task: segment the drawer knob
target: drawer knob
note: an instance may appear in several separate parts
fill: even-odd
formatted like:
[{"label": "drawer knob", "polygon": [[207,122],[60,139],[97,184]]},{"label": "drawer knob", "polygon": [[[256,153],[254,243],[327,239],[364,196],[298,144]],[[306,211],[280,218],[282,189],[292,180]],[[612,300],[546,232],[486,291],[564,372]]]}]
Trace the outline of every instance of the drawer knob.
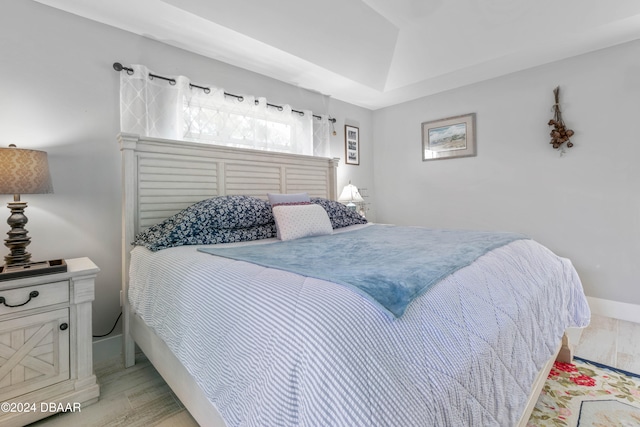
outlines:
[{"label": "drawer knob", "polygon": [[29,294],[29,298],[24,302],[20,304],[10,305],[12,304],[7,304],[7,303],[4,297],[0,297],[0,303],[4,304],[6,307],[10,307],[11,308],[23,306],[30,302],[33,298],[35,298],[39,296],[39,292],[37,291],[31,291]]},{"label": "drawer knob", "polygon": [[68,329],[68,324],[66,323],[62,323],[59,328],[61,328],[59,329],[63,331],[67,329]]}]

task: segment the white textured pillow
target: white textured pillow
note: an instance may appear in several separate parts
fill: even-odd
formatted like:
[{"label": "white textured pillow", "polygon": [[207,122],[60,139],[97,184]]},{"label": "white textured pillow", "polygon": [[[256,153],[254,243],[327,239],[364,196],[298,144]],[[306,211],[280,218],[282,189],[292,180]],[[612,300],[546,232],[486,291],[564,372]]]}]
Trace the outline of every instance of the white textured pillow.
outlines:
[{"label": "white textured pillow", "polygon": [[314,236],[332,234],[333,230],[328,214],[322,206],[315,204],[305,204],[303,205],[282,205],[273,207],[273,214],[278,232],[278,235],[281,240],[291,240],[309,236]]}]

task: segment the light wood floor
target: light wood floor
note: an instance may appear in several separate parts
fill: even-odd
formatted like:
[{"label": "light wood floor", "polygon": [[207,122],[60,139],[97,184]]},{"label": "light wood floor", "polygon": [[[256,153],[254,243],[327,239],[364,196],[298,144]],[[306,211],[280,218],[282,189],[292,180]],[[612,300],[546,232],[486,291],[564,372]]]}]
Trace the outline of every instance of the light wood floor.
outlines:
[{"label": "light wood floor", "polygon": [[77,413],[60,413],[32,424],[28,427],[107,427],[197,427],[198,425],[147,359],[141,353],[136,355],[136,365],[125,370],[120,358],[97,363],[94,368],[100,387],[100,398],[98,402],[83,408]]},{"label": "light wood floor", "polygon": [[[96,364],[95,369],[101,388],[100,401],[83,409],[80,413],[59,414],[30,425],[41,427],[67,427],[72,426],[95,427],[103,426],[142,427],[197,427],[197,424],[150,363],[140,354],[134,367],[125,370],[119,359]],[[586,359],[640,374],[640,324],[632,323],[594,315],[588,328],[583,330],[576,348],[576,355]]]},{"label": "light wood floor", "polygon": [[596,315],[592,315],[591,322],[583,331],[575,351],[576,356],[634,373],[640,374],[640,324]]}]

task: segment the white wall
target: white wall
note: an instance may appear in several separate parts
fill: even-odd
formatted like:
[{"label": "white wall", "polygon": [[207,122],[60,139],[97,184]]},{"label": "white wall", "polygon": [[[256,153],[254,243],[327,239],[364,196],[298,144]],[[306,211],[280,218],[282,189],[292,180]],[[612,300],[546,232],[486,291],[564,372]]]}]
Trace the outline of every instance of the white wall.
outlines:
[{"label": "white wall", "polygon": [[[374,112],[374,157],[377,221],[438,227],[507,230],[526,233],[558,254],[571,259],[579,272],[588,296],[640,305],[640,168],[637,163],[640,156],[640,40],[395,106]],[[422,162],[421,157],[421,122],[472,112],[477,114],[477,157]],[[549,144],[547,121],[552,117],[553,87],[561,87],[561,107],[565,121],[576,133],[572,139],[576,145],[561,157]]]},{"label": "white wall", "polygon": [[[332,157],[344,157],[344,122],[360,126],[363,147],[360,167],[341,165],[338,169],[339,190],[350,179],[356,184],[372,188],[372,112],[244,70],[75,16],[31,1],[4,0],[0,20],[0,146],[16,143],[18,147],[40,149],[48,152],[55,194],[51,195],[26,195],[22,198],[30,204],[25,214],[30,219],[27,228],[32,239],[29,249],[35,260],[89,256],[101,269],[96,285],[96,300],[94,304],[94,333],[106,333],[119,314],[121,200],[120,155],[116,139],[119,128],[119,77],[112,67],[113,62],[145,64],[158,73],[188,75],[195,83],[215,85],[233,93],[264,96],[272,103],[288,103],[297,109],[309,109],[319,114],[328,114],[338,119],[336,126],[337,135],[332,138]],[[6,203],[12,196],[4,196]]]}]

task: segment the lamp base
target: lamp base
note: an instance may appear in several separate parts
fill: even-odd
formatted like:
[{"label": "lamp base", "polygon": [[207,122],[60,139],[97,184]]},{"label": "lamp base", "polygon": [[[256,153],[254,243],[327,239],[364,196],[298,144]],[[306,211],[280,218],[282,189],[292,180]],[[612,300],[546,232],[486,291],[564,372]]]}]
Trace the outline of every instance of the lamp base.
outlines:
[{"label": "lamp base", "polygon": [[6,234],[9,236],[5,241],[5,246],[10,249],[10,254],[4,257],[6,265],[13,265],[28,264],[31,259],[31,254],[26,251],[26,246],[30,244],[30,238],[27,231],[24,227],[28,221],[27,217],[23,215],[28,203],[20,201],[19,195],[14,195],[14,202],[9,202],[8,207],[12,213],[6,222],[11,226],[11,230]]},{"label": "lamp base", "polygon": [[17,265],[8,265],[0,266],[0,281],[30,276],[50,274],[67,271],[67,265],[64,259],[60,259],[58,260],[53,260]]}]

